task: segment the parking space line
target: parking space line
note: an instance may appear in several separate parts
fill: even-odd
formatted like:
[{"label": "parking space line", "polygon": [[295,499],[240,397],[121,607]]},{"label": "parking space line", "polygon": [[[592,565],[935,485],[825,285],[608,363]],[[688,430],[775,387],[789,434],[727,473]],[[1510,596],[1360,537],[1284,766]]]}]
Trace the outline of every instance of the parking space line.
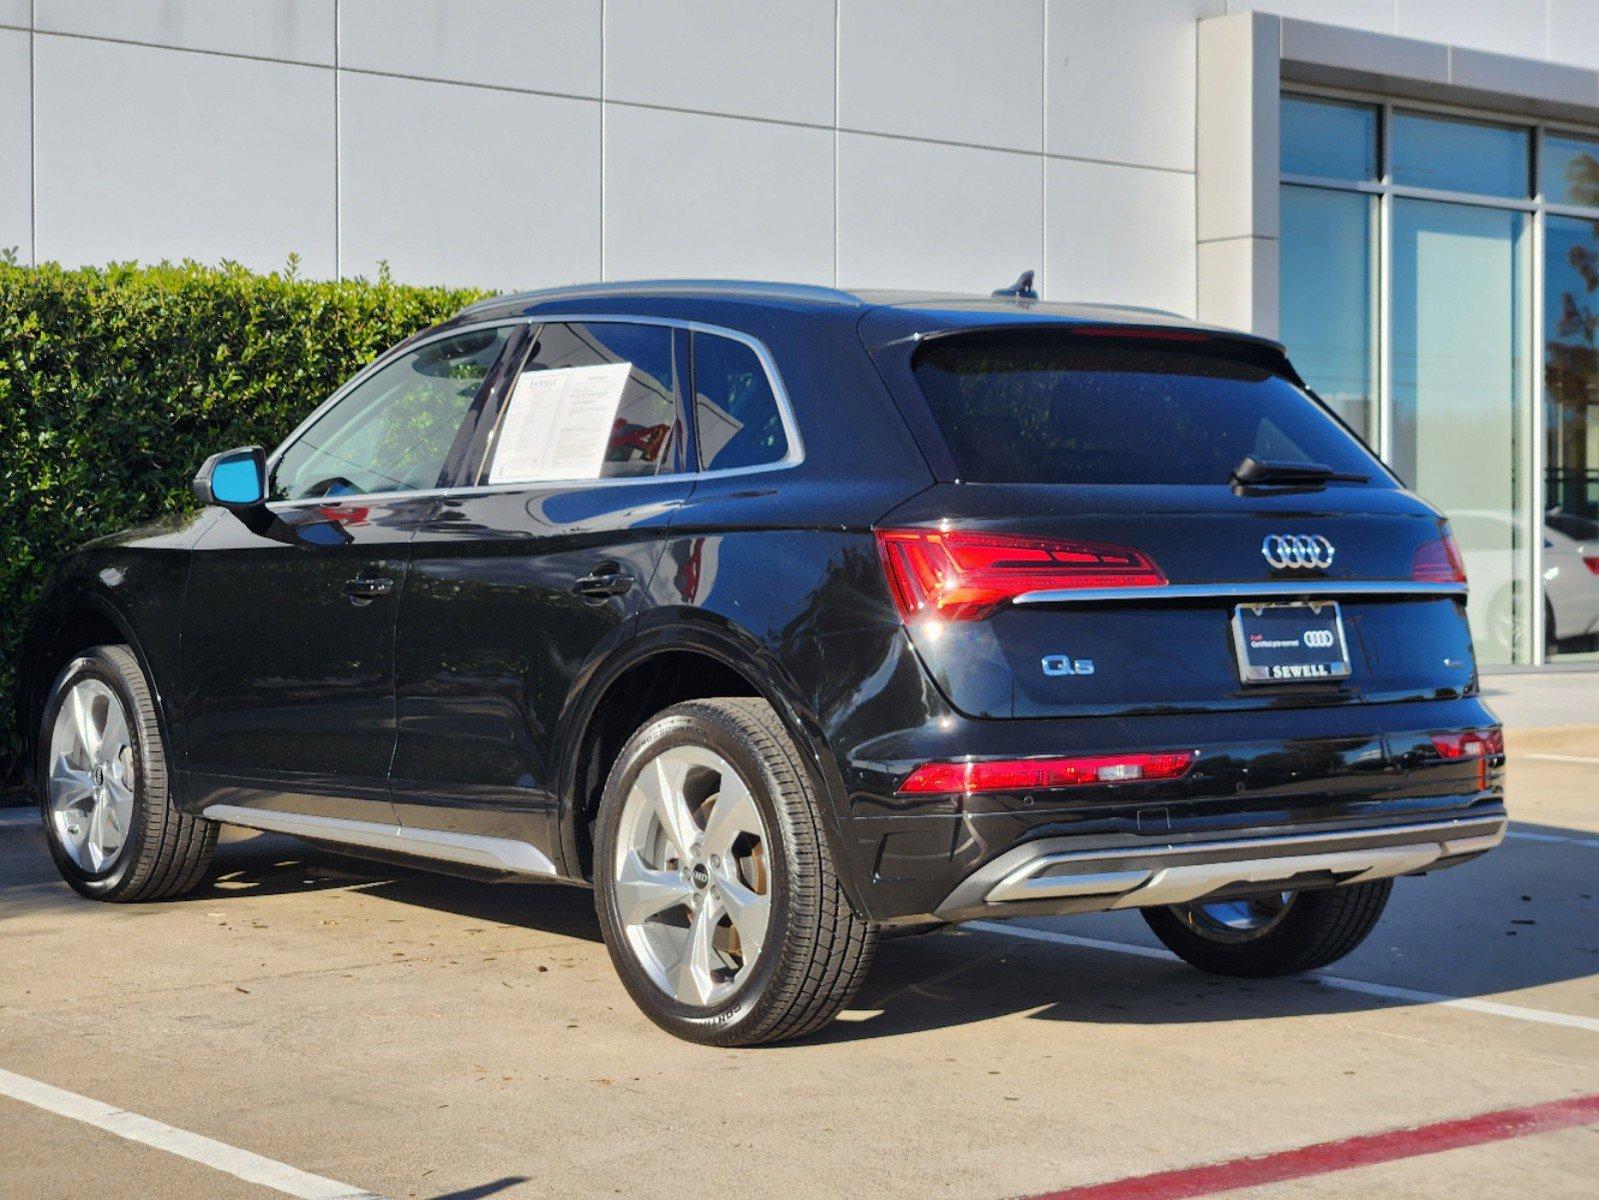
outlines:
[{"label": "parking space line", "polygon": [[40,826],[41,820],[38,809],[31,805],[25,806],[0,808],[0,828],[14,827]]},{"label": "parking space line", "polygon": [[1403,1159],[1567,1129],[1599,1122],[1599,1095],[1589,1095],[1537,1105],[1321,1143],[1275,1153],[1145,1175],[1049,1193],[1031,1200],[1180,1200],[1381,1164]]},{"label": "parking space line", "polygon": [[1599,838],[1564,835],[1545,834],[1513,829],[1507,832],[1508,838],[1546,843],[1569,844],[1599,849]]},{"label": "parking space line", "polygon": [[[1312,972],[1305,977],[1327,987],[1390,999],[1448,1007],[1517,1020],[1564,1027],[1599,1033],[1599,1019],[1531,1008],[1494,1001],[1454,996]],[[1175,962],[1182,961],[1166,949],[1084,937],[1025,926],[973,920],[966,928],[1012,937],[1080,947]]]},{"label": "parking space line", "polygon": [[371,1192],[306,1172],[236,1147],[153,1120],[0,1068],[0,1094],[55,1114],[91,1125],[127,1140],[182,1157],[240,1179],[303,1200],[383,1200]]},{"label": "parking space line", "polygon": [[1599,757],[1539,752],[1541,753],[1528,753],[1517,756],[1536,760],[1585,764],[1599,764]]}]

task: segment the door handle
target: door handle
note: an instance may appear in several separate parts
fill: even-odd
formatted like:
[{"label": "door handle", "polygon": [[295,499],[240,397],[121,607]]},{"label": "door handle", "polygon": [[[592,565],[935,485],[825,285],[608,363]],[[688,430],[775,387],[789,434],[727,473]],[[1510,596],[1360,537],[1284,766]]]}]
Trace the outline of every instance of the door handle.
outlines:
[{"label": "door handle", "polygon": [[574,581],[571,590],[587,599],[599,601],[623,595],[632,588],[635,582],[634,576],[621,569],[620,565],[613,563],[600,564],[595,571]]},{"label": "door handle", "polygon": [[372,575],[363,575],[345,582],[342,593],[355,605],[364,606],[376,599],[390,595],[394,590],[395,582],[392,578]]}]

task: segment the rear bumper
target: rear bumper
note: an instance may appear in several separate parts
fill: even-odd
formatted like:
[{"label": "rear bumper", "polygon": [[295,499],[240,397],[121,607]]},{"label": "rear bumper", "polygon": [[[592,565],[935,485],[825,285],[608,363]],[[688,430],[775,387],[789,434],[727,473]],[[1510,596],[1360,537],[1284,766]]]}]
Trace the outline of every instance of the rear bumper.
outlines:
[{"label": "rear bumper", "polygon": [[940,920],[957,921],[980,917],[1060,914],[1167,905],[1205,898],[1342,885],[1429,871],[1464,862],[1501,843],[1508,823],[1503,807],[1494,805],[1459,818],[1361,830],[1302,832],[1268,837],[1215,839],[1154,846],[1147,844],[1081,850],[1071,838],[1045,838],[1024,843],[996,857],[962,881],[934,912]]}]

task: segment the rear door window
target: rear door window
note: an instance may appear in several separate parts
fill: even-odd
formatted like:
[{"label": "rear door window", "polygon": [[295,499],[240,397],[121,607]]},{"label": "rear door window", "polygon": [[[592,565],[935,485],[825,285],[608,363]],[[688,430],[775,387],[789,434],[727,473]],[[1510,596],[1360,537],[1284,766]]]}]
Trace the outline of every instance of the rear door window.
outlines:
[{"label": "rear door window", "polygon": [[1260,366],[1201,352],[1148,343],[1109,345],[1057,334],[1025,335],[1008,333],[953,336],[929,341],[913,362],[914,373],[964,481],[1077,485],[1227,484],[1242,458],[1321,463],[1340,473],[1364,475],[1381,487],[1388,478],[1360,443],[1300,388]]},{"label": "rear door window", "polygon": [[782,462],[789,456],[789,445],[778,402],[762,361],[753,348],[732,338],[697,332],[693,337],[696,427],[702,470],[723,470],[754,467]]},{"label": "rear door window", "polygon": [[490,484],[645,477],[670,472],[681,435],[678,376],[671,327],[618,322],[548,324],[539,328],[499,417],[489,454],[484,481]]}]

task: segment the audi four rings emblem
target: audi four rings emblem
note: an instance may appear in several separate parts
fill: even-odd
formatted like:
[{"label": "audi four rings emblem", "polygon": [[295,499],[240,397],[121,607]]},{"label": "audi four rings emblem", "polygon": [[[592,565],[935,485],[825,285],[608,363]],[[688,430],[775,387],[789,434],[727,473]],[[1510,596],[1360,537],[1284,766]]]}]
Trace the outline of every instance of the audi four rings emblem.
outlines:
[{"label": "audi four rings emblem", "polygon": [[1334,644],[1335,640],[1333,632],[1328,629],[1311,629],[1304,632],[1303,641],[1306,646],[1312,648],[1331,648]]},{"label": "audi four rings emblem", "polygon": [[1335,553],[1334,545],[1323,535],[1272,534],[1263,539],[1261,551],[1269,566],[1275,569],[1327,569],[1331,567]]}]

